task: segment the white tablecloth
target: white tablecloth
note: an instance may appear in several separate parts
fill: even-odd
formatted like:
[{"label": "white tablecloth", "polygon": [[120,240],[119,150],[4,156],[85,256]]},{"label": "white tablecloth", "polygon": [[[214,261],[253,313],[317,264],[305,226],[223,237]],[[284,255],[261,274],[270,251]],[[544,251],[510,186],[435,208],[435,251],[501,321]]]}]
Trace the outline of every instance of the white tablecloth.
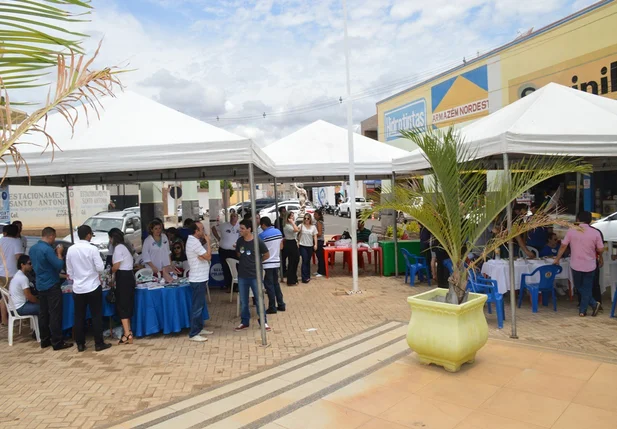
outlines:
[{"label": "white tablecloth", "polygon": [[[510,290],[510,281],[508,260],[490,260],[485,262],[482,267],[482,273],[497,281],[499,293],[504,293]],[[520,289],[521,278],[522,274],[531,274],[537,268],[541,266],[549,265],[553,263],[553,259],[543,259],[529,260],[519,259],[514,261],[515,275],[515,290]],[[563,271],[555,278],[568,280],[572,285],[572,275],[568,258],[559,261]],[[539,274],[528,280],[533,283],[539,281]]]}]

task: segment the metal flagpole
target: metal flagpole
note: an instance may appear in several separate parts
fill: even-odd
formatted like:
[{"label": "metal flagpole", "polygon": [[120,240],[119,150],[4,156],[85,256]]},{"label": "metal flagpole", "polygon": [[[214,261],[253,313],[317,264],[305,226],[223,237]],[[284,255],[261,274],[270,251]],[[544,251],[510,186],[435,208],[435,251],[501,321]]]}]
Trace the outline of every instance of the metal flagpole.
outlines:
[{"label": "metal flagpole", "polygon": [[351,93],[350,70],[350,50],[348,37],[347,8],[347,4],[346,0],[342,0],[344,17],[344,38],[346,70],[347,123],[348,133],[349,163],[349,176],[350,190],[349,190],[351,218],[351,226],[350,231],[352,242],[352,268],[353,286],[352,293],[359,293],[358,280],[358,261],[356,223],[356,187],[355,176],[354,153],[353,130],[353,115]]},{"label": "metal flagpole", "polygon": [[575,214],[576,218],[577,218],[580,211],[580,189],[581,177],[581,173],[576,173],[576,199]]},{"label": "metal flagpole", "polygon": [[[274,188],[275,210],[275,228],[279,229],[278,228],[279,226],[278,222],[281,222],[281,225],[284,225],[285,221],[286,220],[280,219],[279,220],[280,212],[279,214],[278,198],[277,185],[276,176],[274,179]],[[283,278],[283,268],[281,263],[279,266],[279,276],[282,281]],[[281,233],[282,235],[282,230]]]},{"label": "metal flagpole", "polygon": [[[511,239],[508,243],[508,254],[510,289],[511,324],[512,326],[511,338],[518,339],[516,325],[516,308],[515,285],[514,252],[513,240]],[[509,162],[507,153],[503,153],[504,172],[505,178],[509,185],[511,181],[511,177],[509,167]],[[507,209],[507,227],[508,231],[512,231],[512,205],[508,202]]]},{"label": "metal flagpole", "polygon": [[[397,278],[399,273],[398,270],[398,245],[397,216],[397,212],[398,211],[394,210],[393,236],[394,238],[394,274]],[[394,198],[394,190],[396,177],[396,173],[392,172],[392,198]]]},{"label": "metal flagpole", "polygon": [[67,204],[68,212],[69,224],[71,241],[74,245],[74,235],[72,217],[71,209],[70,194],[69,187],[67,184],[66,186]]},{"label": "metal flagpole", "polygon": [[253,165],[251,162],[249,165],[249,180],[251,204],[251,213],[254,249],[255,261],[257,277],[256,279],[257,287],[257,292],[258,310],[262,341],[263,346],[267,345],[267,341],[265,325],[263,283],[263,273],[261,267],[261,254],[259,248],[256,215],[256,206],[255,189]]}]

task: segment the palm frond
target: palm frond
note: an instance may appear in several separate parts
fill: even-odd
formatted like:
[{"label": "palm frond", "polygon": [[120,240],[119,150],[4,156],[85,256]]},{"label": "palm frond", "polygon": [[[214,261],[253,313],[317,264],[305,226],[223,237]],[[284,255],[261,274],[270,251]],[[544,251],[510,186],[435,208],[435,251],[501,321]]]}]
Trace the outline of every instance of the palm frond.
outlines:
[{"label": "palm frond", "polygon": [[[100,50],[100,43],[99,48],[90,59],[86,60],[85,56],[73,53],[69,56],[59,54],[57,70],[58,79],[54,92],[50,92],[45,106],[32,113],[19,124],[14,123],[14,115],[10,102],[7,90],[0,77],[0,92],[6,102],[0,106],[0,158],[6,163],[4,159],[5,155],[10,155],[16,168],[28,167],[19,150],[19,145],[26,144],[35,144],[27,141],[26,136],[35,133],[41,133],[45,138],[46,144],[41,147],[42,151],[50,149],[54,151],[58,146],[52,135],[46,131],[46,120],[49,113],[56,112],[64,117],[73,131],[82,111],[87,122],[92,111],[98,118],[101,106],[98,98],[102,96],[113,96],[113,91],[116,86],[122,87],[117,75],[123,71],[110,67],[94,71],[89,68]],[[3,180],[6,175],[6,169]]]},{"label": "palm frond", "polygon": [[74,53],[82,54],[81,41],[88,35],[69,30],[70,24],[85,21],[84,16],[90,13],[91,7],[89,1],[75,0],[6,0],[0,2],[0,75],[4,80],[4,87],[10,89],[24,88],[44,85],[38,80],[27,81],[28,85],[20,80],[15,81],[5,79],[8,74],[20,76],[27,74],[33,70],[42,70],[56,66],[59,55]]}]

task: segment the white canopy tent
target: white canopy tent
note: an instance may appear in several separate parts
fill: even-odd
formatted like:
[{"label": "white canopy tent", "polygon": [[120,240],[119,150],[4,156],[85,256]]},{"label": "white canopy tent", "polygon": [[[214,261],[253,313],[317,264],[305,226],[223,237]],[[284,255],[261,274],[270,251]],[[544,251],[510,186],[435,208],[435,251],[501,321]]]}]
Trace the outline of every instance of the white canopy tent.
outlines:
[{"label": "white canopy tent", "polygon": [[[347,142],[348,134],[347,130],[322,120],[319,120],[265,147],[264,152],[273,161],[275,176],[279,178],[288,178],[293,180],[326,181],[346,178],[349,174],[349,152]],[[392,159],[408,154],[407,151],[390,146],[358,134],[354,134],[354,166],[357,179],[390,177],[392,173]]]},{"label": "white canopy tent", "polygon": [[[103,184],[174,180],[230,179],[237,177],[248,177],[248,164],[254,164],[256,177],[268,178],[273,170],[270,159],[249,139],[240,137],[169,108],[146,97],[129,91],[118,93],[116,97],[105,97],[101,99],[103,108],[99,108],[100,117],[90,108],[88,121],[82,110],[73,136],[64,116],[57,114],[50,115],[45,129],[60,147],[52,151],[50,147],[41,155],[46,140],[40,132],[24,137],[22,141],[39,145],[20,145],[19,149],[27,163],[32,184],[54,186]],[[28,173],[23,167],[18,172],[10,162],[5,184],[22,184],[28,182]]]},{"label": "white canopy tent", "polygon": [[[502,154],[561,155],[588,157],[617,157],[617,101],[553,83],[549,84],[529,95],[461,129],[460,133],[476,158],[484,158]],[[393,160],[393,170],[398,173],[409,173],[429,168],[420,148],[404,157]]]}]

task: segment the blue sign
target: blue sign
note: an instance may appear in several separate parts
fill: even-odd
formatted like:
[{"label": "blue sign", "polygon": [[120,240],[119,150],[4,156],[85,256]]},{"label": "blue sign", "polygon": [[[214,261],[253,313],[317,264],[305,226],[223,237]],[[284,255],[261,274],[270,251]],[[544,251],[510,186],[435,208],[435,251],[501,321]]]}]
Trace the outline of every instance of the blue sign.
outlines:
[{"label": "blue sign", "polygon": [[427,124],[426,99],[422,98],[388,111],[384,113],[384,130],[386,142],[400,138],[400,131],[409,130],[415,130],[424,131]]}]

